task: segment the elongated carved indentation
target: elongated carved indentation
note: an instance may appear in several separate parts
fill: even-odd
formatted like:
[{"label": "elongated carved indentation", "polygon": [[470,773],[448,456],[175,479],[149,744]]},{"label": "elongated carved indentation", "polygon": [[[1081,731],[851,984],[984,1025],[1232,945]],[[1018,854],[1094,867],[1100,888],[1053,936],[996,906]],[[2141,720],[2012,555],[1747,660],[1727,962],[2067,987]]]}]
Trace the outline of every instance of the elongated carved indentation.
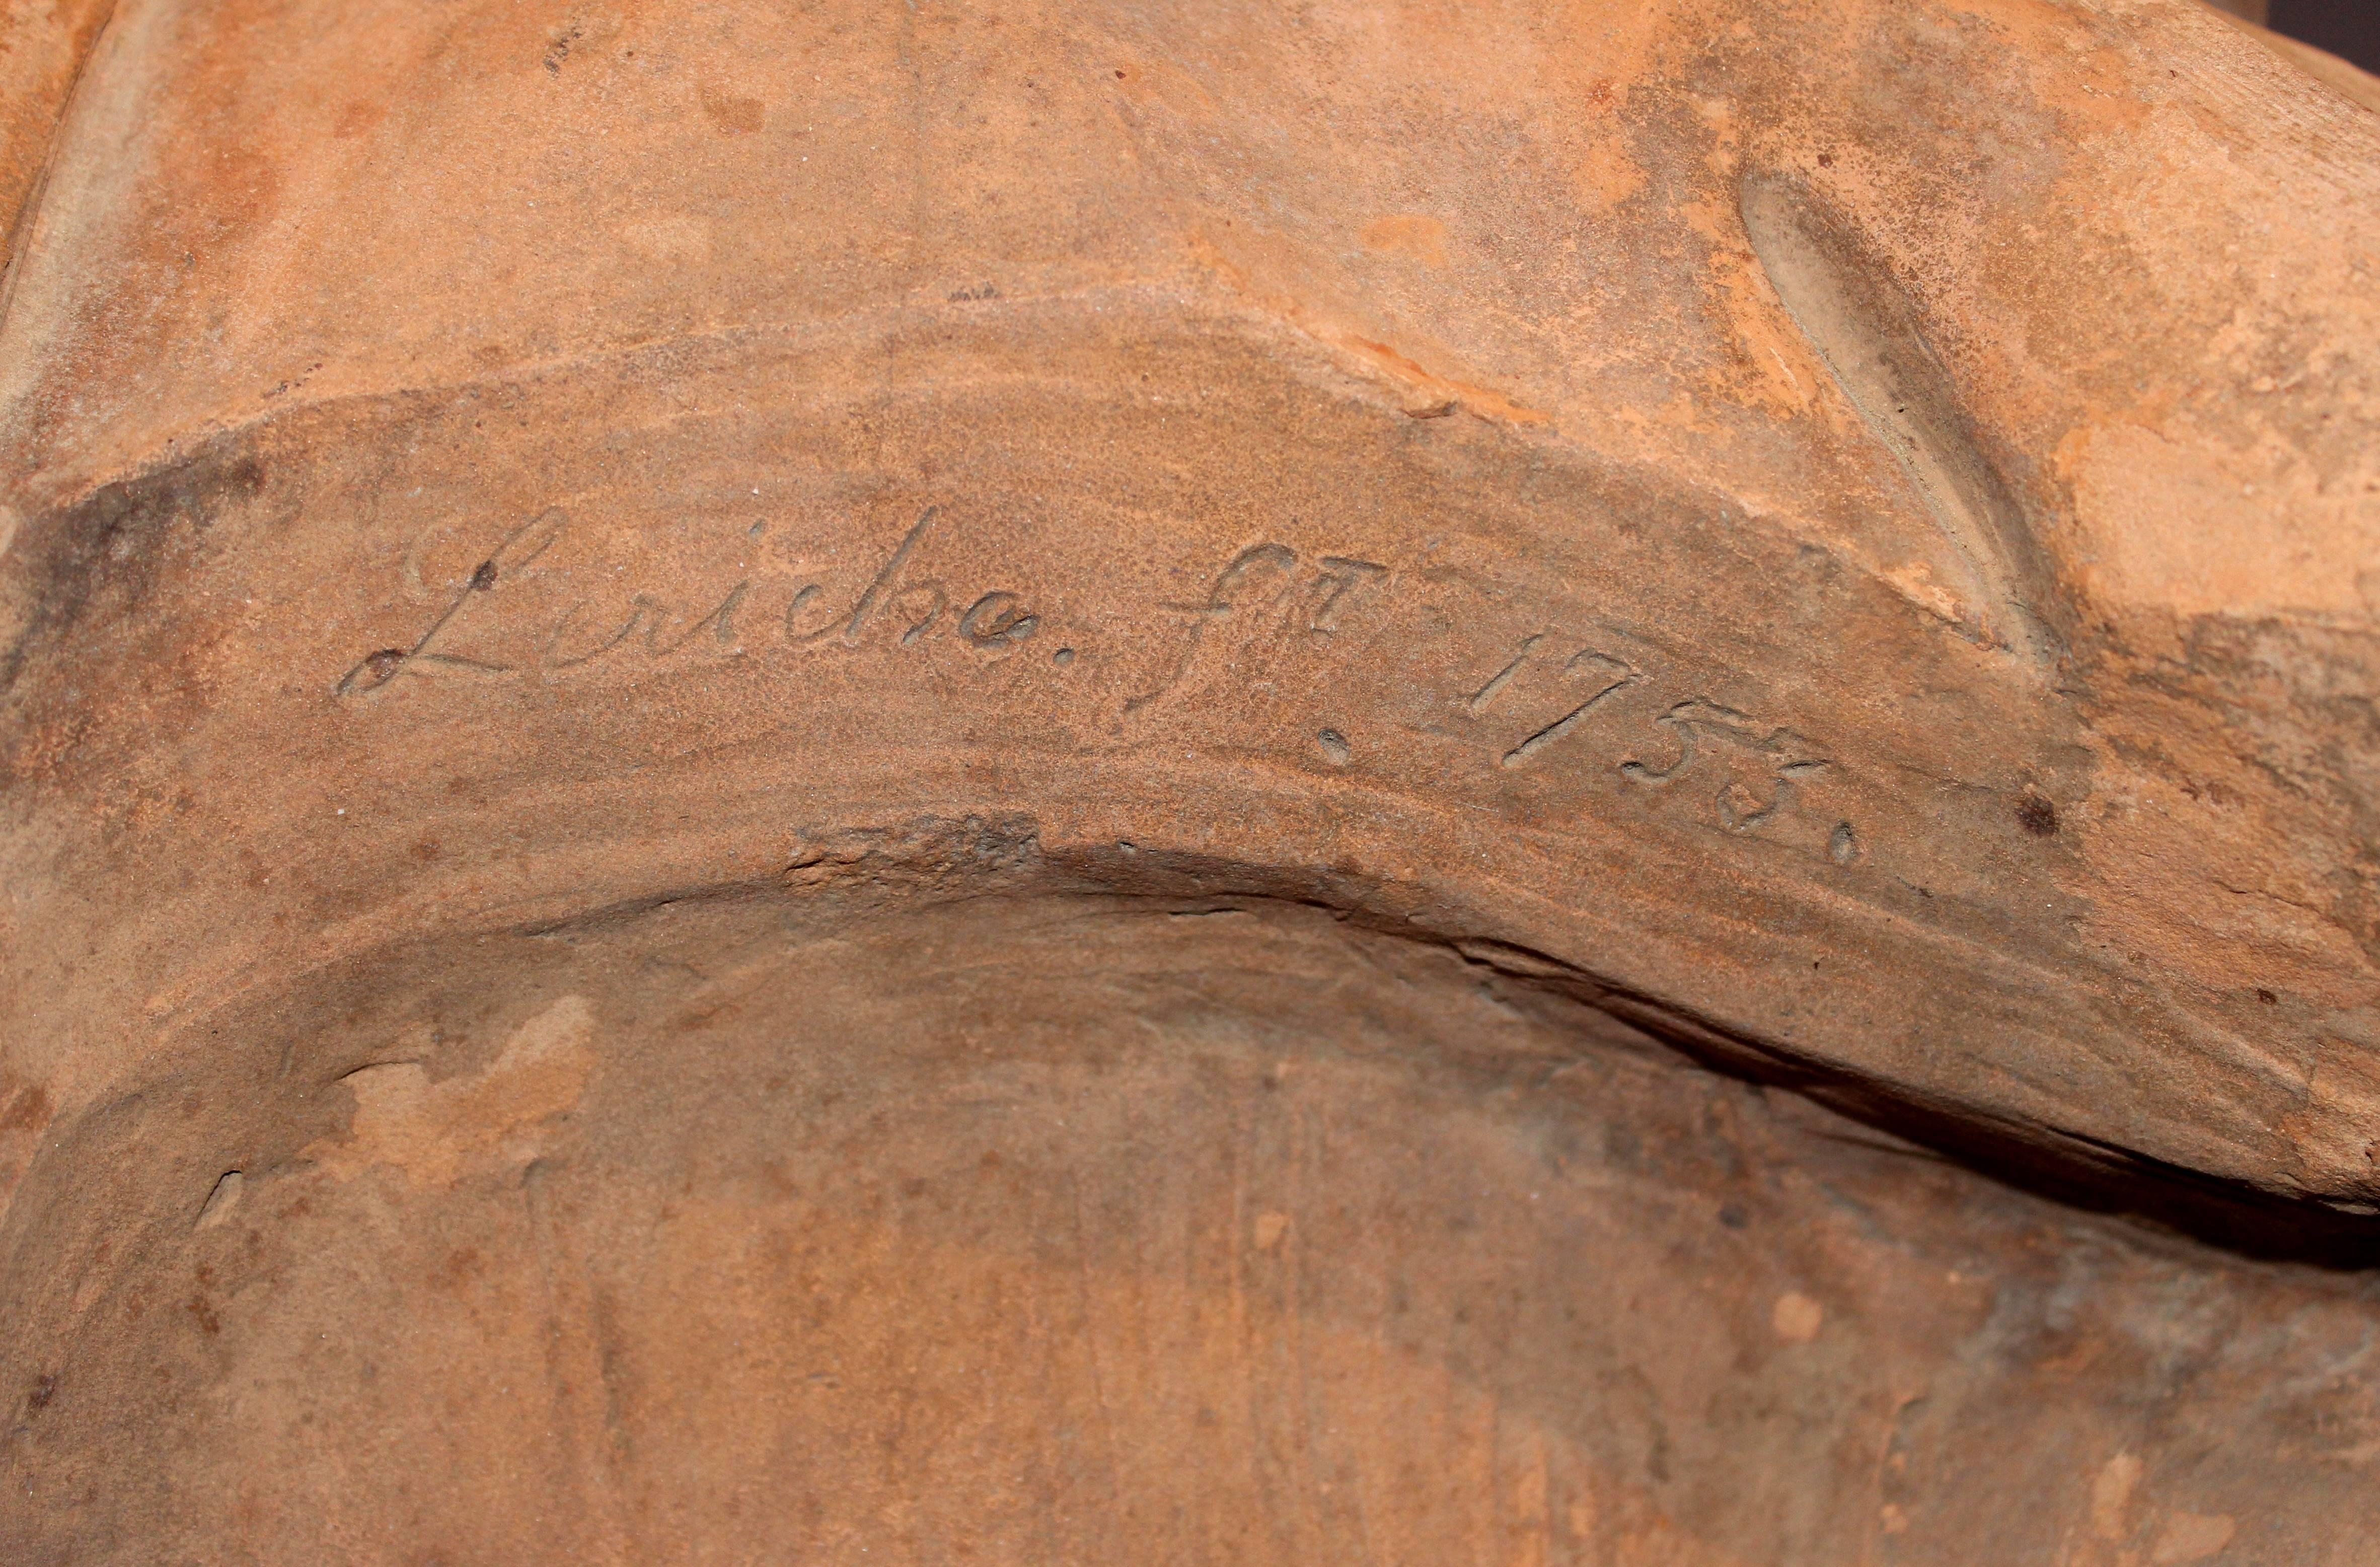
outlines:
[{"label": "elongated carved indentation", "polygon": [[1596,687],[1592,694],[1554,721],[1530,734],[1504,754],[1500,764],[1508,769],[1520,766],[1577,727],[1605,700],[1644,678],[1625,662],[1589,649],[1574,654],[1563,668],[1566,676],[1578,676],[1584,670]]},{"label": "elongated carved indentation", "polygon": [[[337,696],[371,692],[388,685],[407,663],[420,660],[482,668],[492,668],[480,661],[430,651],[430,645],[475,595],[492,591],[501,580],[537,559],[560,538],[568,526],[569,516],[560,506],[548,506],[537,516],[513,529],[452,596],[444,611],[409,648],[387,648],[371,652],[347,672],[334,689]],[[635,626],[624,627],[613,643],[624,638]]]},{"label": "elongated carved indentation", "polygon": [[1967,596],[1976,609],[1968,634],[2038,663],[2054,662],[2059,638],[2043,615],[2053,585],[2049,571],[2012,495],[1979,444],[1947,372],[1919,330],[1918,310],[1843,221],[1826,212],[1809,191],[1781,176],[1753,176],[1742,187],[1742,213],[1754,250],[1790,315],[1816,350],[1869,431],[1891,454],[1973,577]]}]

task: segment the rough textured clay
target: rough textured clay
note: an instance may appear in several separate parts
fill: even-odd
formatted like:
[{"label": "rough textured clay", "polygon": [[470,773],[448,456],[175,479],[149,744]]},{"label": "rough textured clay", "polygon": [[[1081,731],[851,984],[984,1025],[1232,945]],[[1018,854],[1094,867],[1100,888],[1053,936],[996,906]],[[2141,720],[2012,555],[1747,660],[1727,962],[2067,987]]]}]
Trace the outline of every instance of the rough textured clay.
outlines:
[{"label": "rough textured clay", "polygon": [[124,0],[0,9],[0,1561],[33,1562],[1447,1561],[1648,1563],[2368,1562],[2380,1465],[2380,83],[2186,0],[1688,0],[1477,5],[407,5]]}]

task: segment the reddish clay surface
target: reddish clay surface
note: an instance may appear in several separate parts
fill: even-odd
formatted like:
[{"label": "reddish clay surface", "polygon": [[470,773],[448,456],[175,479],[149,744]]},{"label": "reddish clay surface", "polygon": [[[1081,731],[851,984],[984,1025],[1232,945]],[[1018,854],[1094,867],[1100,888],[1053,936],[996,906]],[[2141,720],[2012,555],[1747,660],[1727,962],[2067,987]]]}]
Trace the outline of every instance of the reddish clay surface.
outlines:
[{"label": "reddish clay surface", "polygon": [[2380,1441],[2380,91],[2189,0],[1675,0],[1660,5],[400,5],[125,0],[0,18],[0,1557],[13,1562],[1443,1561],[1659,1563],[2368,1562]]}]

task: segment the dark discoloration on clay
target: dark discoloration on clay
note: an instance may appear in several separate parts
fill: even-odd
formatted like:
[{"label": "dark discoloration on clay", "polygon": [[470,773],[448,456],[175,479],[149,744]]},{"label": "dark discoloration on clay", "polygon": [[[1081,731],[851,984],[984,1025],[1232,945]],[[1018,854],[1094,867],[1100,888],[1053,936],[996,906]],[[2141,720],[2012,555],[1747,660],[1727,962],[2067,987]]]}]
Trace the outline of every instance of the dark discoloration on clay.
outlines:
[{"label": "dark discoloration on clay", "polygon": [[208,526],[225,508],[254,498],[265,482],[261,458],[247,443],[225,442],[189,454],[144,475],[105,485],[77,504],[23,523],[9,553],[6,589],[10,610],[5,648],[0,648],[0,700],[15,691],[25,662],[47,639],[63,637],[87,616],[122,621],[136,617],[161,574],[187,562],[201,545]]}]

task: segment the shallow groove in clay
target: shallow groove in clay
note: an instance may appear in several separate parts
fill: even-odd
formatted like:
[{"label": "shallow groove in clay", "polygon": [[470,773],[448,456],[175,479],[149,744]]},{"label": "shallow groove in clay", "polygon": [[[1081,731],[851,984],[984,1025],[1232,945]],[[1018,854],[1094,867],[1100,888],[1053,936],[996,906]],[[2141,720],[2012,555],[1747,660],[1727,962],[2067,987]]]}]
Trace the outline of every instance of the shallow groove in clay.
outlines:
[{"label": "shallow groove in clay", "polygon": [[1782,177],[1755,176],[1741,191],[1742,219],[1755,253],[1793,321],[1821,357],[1868,430],[1887,448],[1973,575],[1973,620],[1961,629],[2042,665],[2056,660],[2059,641],[2041,613],[2046,577],[2021,511],[1974,437],[1948,375],[1916,327],[1912,306],[1840,224],[1828,219],[1806,191]]}]

